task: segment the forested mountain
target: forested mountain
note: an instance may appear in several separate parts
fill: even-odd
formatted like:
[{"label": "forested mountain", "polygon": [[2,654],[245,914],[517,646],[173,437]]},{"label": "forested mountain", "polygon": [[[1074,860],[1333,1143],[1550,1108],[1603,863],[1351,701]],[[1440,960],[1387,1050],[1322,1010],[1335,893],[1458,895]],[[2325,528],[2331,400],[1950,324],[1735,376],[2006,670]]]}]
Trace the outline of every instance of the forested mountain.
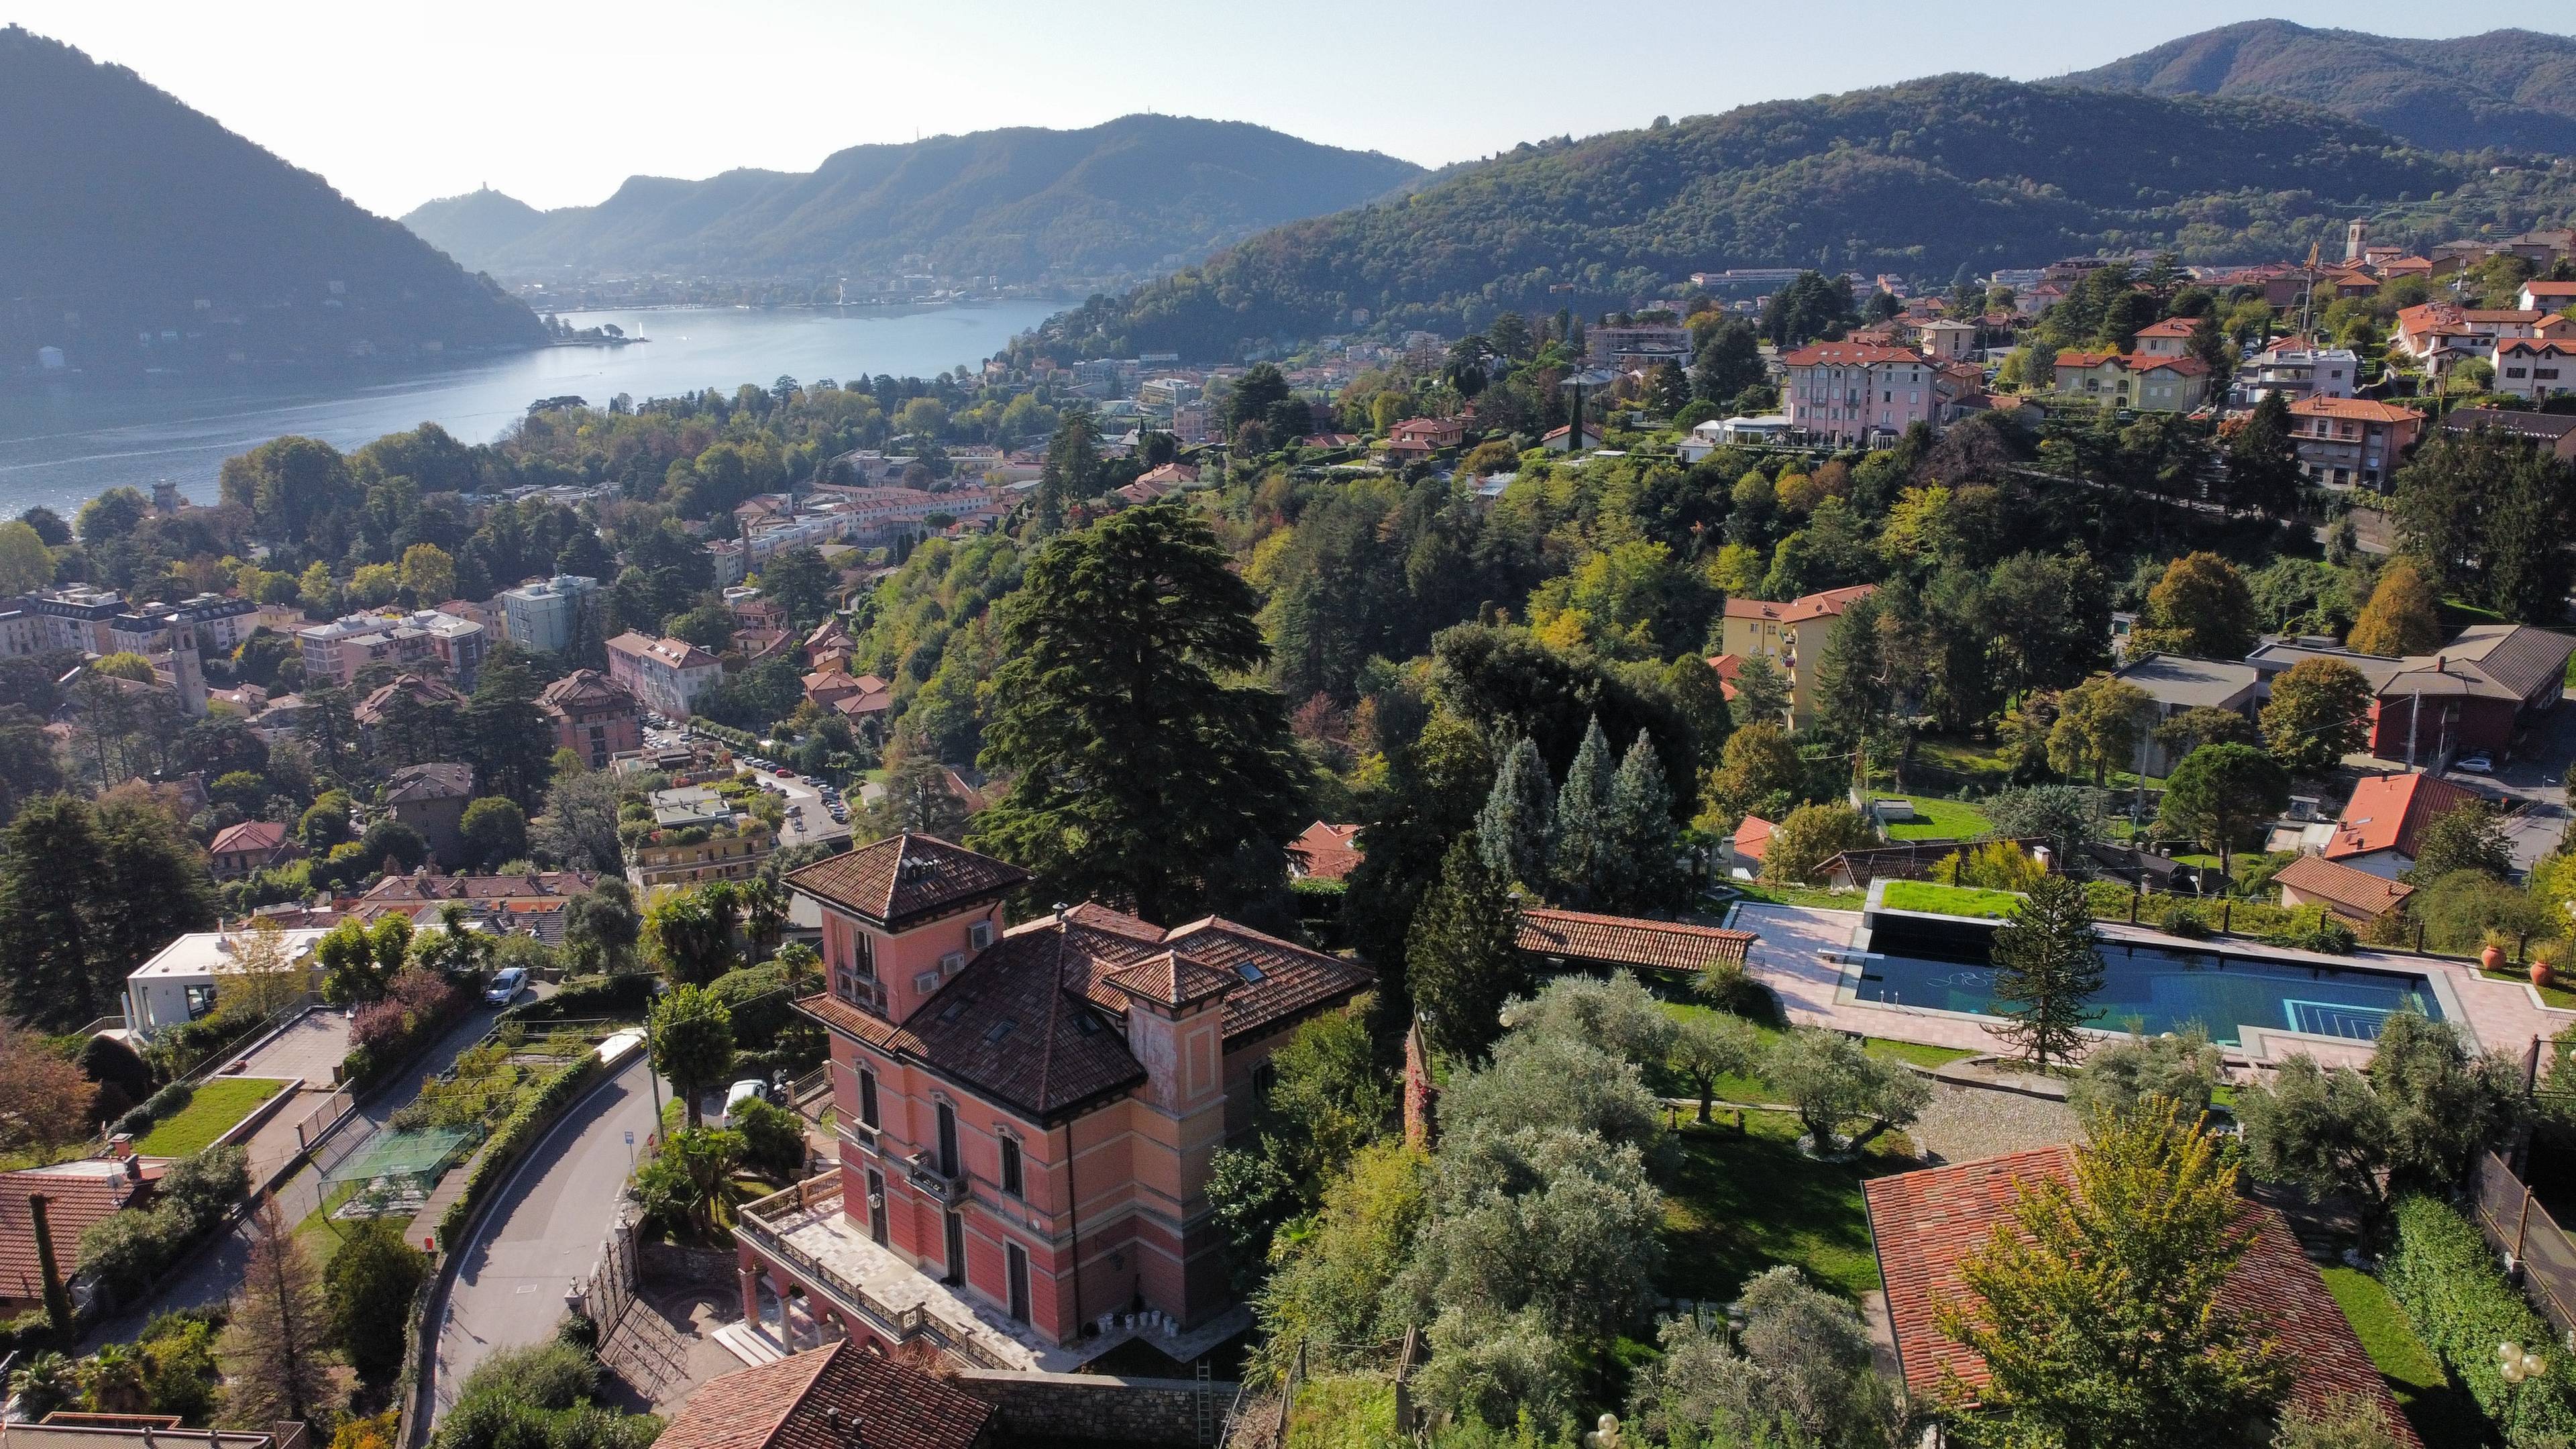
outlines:
[{"label": "forested mountain", "polygon": [[2447,40],[2385,37],[2351,31],[2315,29],[2266,18],[2200,32],[2053,83],[2074,87],[2141,91],[2153,94],[2263,97],[2315,103],[2429,149],[2466,151],[2490,148],[2576,153],[2576,37],[2509,29]]},{"label": "forested mountain", "polygon": [[1015,128],[840,150],[809,174],[739,169],[700,181],[636,176],[600,205],[539,212],[490,192],[429,203],[404,219],[422,236],[473,267],[509,276],[575,269],[683,270],[739,277],[918,270],[921,257],[942,276],[999,275],[1007,281],[1176,265],[1265,226],[1354,205],[1418,177],[1422,168],[1391,157],[1316,145],[1252,124],[1132,114],[1082,131]]},{"label": "forested mountain", "polygon": [[457,266],[395,222],[371,215],[334,191],[323,178],[293,167],[119,66],[97,64],[78,50],[13,26],[0,35],[0,196],[0,354],[12,367],[32,364],[38,347],[61,347],[72,365],[110,370],[243,361],[332,362],[358,351],[390,356],[539,342],[543,329],[525,306]]},{"label": "forested mountain", "polygon": [[1056,319],[1049,334],[1076,351],[1180,350],[1194,356],[1222,356],[1264,336],[1312,336],[1352,322],[1352,309],[1431,326],[1479,325],[1498,310],[1627,307],[1708,268],[1791,265],[1898,273],[1937,284],[1999,265],[2033,265],[2102,248],[2170,248],[2201,261],[2293,256],[2361,210],[2382,214],[2381,234],[2434,238],[2565,206],[2576,181],[2527,171],[2496,177],[2318,109],[2281,103],[2097,92],[1956,74],[1830,97],[1776,102],[1572,142],[1526,145],[1406,197],[1276,228],[1170,278]]}]

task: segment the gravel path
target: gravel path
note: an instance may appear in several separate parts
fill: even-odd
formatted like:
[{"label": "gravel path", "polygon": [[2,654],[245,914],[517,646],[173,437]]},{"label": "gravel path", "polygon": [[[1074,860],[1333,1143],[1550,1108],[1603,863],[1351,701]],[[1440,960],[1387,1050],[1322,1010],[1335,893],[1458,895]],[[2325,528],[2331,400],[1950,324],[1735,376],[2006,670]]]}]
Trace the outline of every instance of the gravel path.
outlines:
[{"label": "gravel path", "polygon": [[2076,1116],[2064,1103],[2001,1090],[1963,1087],[1944,1082],[1933,1083],[1933,1099],[1909,1133],[1930,1162],[1957,1162],[2005,1154],[2076,1140],[2080,1130]]}]

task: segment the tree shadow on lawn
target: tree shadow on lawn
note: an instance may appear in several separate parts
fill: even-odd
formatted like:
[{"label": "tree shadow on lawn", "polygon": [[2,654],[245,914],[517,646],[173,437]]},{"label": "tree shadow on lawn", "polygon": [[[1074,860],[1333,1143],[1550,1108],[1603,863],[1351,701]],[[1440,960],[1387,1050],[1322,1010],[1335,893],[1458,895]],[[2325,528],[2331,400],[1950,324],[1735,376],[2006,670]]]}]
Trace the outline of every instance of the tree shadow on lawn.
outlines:
[{"label": "tree shadow on lawn", "polygon": [[1818,1286],[1855,1299],[1881,1285],[1860,1185],[1866,1178],[1913,1169],[1921,1164],[1904,1152],[1907,1144],[1882,1137],[1857,1162],[1820,1162],[1798,1151],[1798,1120],[1781,1113],[1753,1113],[1741,1137],[1725,1119],[1712,1128],[1687,1121],[1677,1136],[1673,1167],[1666,1181],[1665,1262],[1657,1287],[1664,1296],[1725,1302],[1738,1296],[1747,1280],[1778,1264],[1794,1265]]}]

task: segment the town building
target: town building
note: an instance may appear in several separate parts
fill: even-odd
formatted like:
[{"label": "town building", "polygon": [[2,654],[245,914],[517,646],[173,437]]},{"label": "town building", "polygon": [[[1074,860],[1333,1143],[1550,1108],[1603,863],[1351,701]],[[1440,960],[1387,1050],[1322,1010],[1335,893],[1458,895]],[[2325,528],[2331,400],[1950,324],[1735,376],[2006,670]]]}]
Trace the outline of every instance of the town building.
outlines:
[{"label": "town building", "polygon": [[1632,322],[1624,324],[1601,323],[1587,327],[1584,336],[1588,360],[1601,366],[1638,367],[1669,360],[1687,368],[1691,359],[1689,330],[1685,323],[1669,320]]},{"label": "town building", "polygon": [[219,880],[239,878],[301,857],[305,852],[282,822],[248,821],[225,827],[214,835],[208,847],[212,875]]},{"label": "town building", "polygon": [[[2009,1227],[2024,1191],[2045,1183],[2077,1188],[2072,1149],[2053,1146],[2003,1156],[1956,1163],[1867,1180],[1863,1191],[1900,1378],[1908,1396],[1928,1406],[1962,1390],[1973,1395],[1992,1373],[1982,1356],[1941,1332],[1937,1322],[1943,1304],[1975,1302],[1962,1265]],[[2423,1449],[2383,1379],[2286,1219],[2272,1207],[2247,1201],[2239,1221],[2253,1236],[2217,1293],[2221,1308],[2261,1320],[2266,1335],[2294,1356],[2299,1370],[2290,1378],[2290,1403],[2327,1415],[2356,1400],[2375,1410],[2385,1432],[2403,1449]]]},{"label": "town building", "polygon": [[2098,401],[2116,408],[2143,411],[2186,412],[2197,408],[2205,398],[2211,371],[2206,362],[2179,352],[2169,355],[2068,350],[2055,355],[2053,387],[2056,393]]},{"label": "town building", "polygon": [[390,817],[417,830],[428,843],[432,857],[442,864],[452,865],[464,862],[465,848],[461,833],[462,814],[473,796],[474,772],[470,763],[426,763],[394,770],[383,789],[382,801]]},{"label": "town building", "polygon": [[111,637],[112,621],[129,610],[124,599],[115,592],[88,585],[73,585],[27,598],[25,612],[45,622],[47,650],[71,650],[99,656],[117,651]]},{"label": "town building", "polygon": [[2309,397],[2346,398],[2353,396],[2359,374],[2358,356],[2350,349],[2309,347],[2285,342],[2243,361],[2231,381],[2229,404],[2249,409],[2275,393],[2294,404]]},{"label": "town building", "polygon": [[358,726],[364,746],[373,752],[389,723],[399,730],[406,722],[406,717],[417,718],[421,712],[443,710],[450,712],[452,721],[459,721],[470,702],[467,696],[442,678],[429,673],[406,673],[368,693],[352,710],[352,721]]},{"label": "town building", "polygon": [[2568,660],[2576,651],[2576,637],[2525,625],[2483,624],[2468,627],[2429,656],[2410,656],[2377,687],[2372,719],[2371,754],[2436,769],[2461,756],[2481,753],[2500,758],[2510,751],[2517,737],[2560,704]]},{"label": "town building", "polygon": [[882,1340],[904,1336],[873,1313],[856,1282],[933,1275],[1043,1346],[1079,1346],[1107,1314],[1141,1309],[1183,1332],[1233,1333],[1249,1316],[1234,1304],[1208,1191],[1214,1153],[1249,1130],[1271,1054],[1308,1018],[1346,1003],[1373,979],[1367,969],[1213,917],[1169,928],[1095,904],[1070,906],[1006,929],[1002,902],[1029,879],[1019,868],[932,838],[906,833],[791,872],[787,884],[820,909],[828,989],[797,1004],[829,1031],[840,1144],[838,1169],[769,1211],[747,1210],[738,1237],[745,1315],[757,1314],[762,1296],[798,1292],[847,1331]]},{"label": "town building", "polygon": [[[134,1037],[146,1042],[163,1030],[202,1018],[215,1010],[228,980],[237,982],[243,973],[244,934],[215,931],[185,933],[170,942],[126,977],[124,1011],[126,1030]],[[324,932],[314,929],[283,930],[278,941],[303,990],[319,989],[319,968],[312,951]]]},{"label": "town building", "polygon": [[1286,845],[1291,877],[1343,882],[1365,857],[1356,839],[1362,827],[1354,824],[1334,824],[1318,820]]},{"label": "town building", "polygon": [[548,685],[537,697],[537,708],[546,716],[553,731],[556,748],[572,751],[595,769],[605,769],[613,755],[642,748],[641,708],[630,690],[597,671],[580,668]]},{"label": "town building", "polygon": [[2358,783],[2321,853],[2323,858],[2364,874],[2395,880],[2411,869],[2420,852],[2423,834],[2437,817],[2482,798],[2474,792],[2431,774],[2399,773],[2365,777]]},{"label": "town building", "polygon": [[[2252,664],[2149,653],[2121,666],[2112,677],[2143,690],[2153,703],[2156,724],[2192,708],[2215,708],[2238,713],[2252,723],[2259,701],[2260,674]],[[2136,759],[2138,772],[2150,776],[2165,776],[2179,757],[2145,730],[2139,737]]]},{"label": "town building", "polygon": [[354,614],[299,630],[297,636],[308,684],[325,683],[345,687],[360,670],[376,662],[403,665],[433,660],[461,689],[471,690],[489,646],[489,635],[479,623],[433,609],[408,613]]},{"label": "town building", "polygon": [[682,887],[722,880],[738,882],[755,874],[776,845],[768,826],[759,820],[736,815],[714,790],[698,785],[653,793],[655,829],[631,847],[627,878],[639,891],[667,886]]},{"label": "town building", "polygon": [[173,629],[189,629],[201,653],[228,653],[258,627],[259,607],[254,601],[210,593],[202,593],[180,603],[146,603],[110,619],[110,642],[115,650],[147,654],[168,648],[167,640]]},{"label": "town building", "polygon": [[1775,661],[1791,685],[1791,727],[1803,729],[1814,720],[1814,670],[1800,667],[1820,659],[1832,627],[1849,604],[1874,592],[1874,585],[1859,585],[1810,595],[1786,603],[1732,598],[1725,601],[1721,623],[1721,655],[1745,659],[1760,655]]},{"label": "town building", "polygon": [[2360,486],[2386,491],[2403,456],[2419,437],[2425,419],[2420,412],[2388,403],[2363,398],[2310,396],[2291,405],[2293,442],[2302,475],[2314,483],[2338,487]]},{"label": "town building", "polygon": [[526,650],[558,654],[566,652],[574,642],[583,609],[593,608],[599,582],[586,576],[558,575],[503,591],[499,597],[503,627],[509,640]]},{"label": "town building", "polygon": [[2282,906],[2294,909],[2315,904],[2357,929],[2371,926],[2403,905],[2415,887],[2312,854],[2302,854],[2274,875],[2273,884],[2279,888]]},{"label": "town building", "polygon": [[1795,430],[1845,443],[1867,443],[1873,436],[1898,436],[1915,422],[1929,422],[1932,416],[1931,363],[1918,353],[1899,348],[1848,342],[1816,342],[1792,351],[1780,359],[1786,374],[1785,409]]},{"label": "town building", "polygon": [[2576,340],[2520,338],[2498,342],[2492,360],[2494,375],[2492,386],[2496,392],[2535,402],[2576,392]]},{"label": "town building", "polygon": [[2533,442],[2540,450],[2561,461],[2576,461],[2576,415],[2495,408],[2456,408],[2444,415],[2438,427],[2445,435],[2462,436],[2483,428],[2510,434]]},{"label": "town building", "polygon": [[684,719],[693,713],[697,699],[723,678],[721,661],[686,641],[668,637],[656,639],[630,631],[606,641],[610,678],[627,689],[643,705],[675,719]]}]

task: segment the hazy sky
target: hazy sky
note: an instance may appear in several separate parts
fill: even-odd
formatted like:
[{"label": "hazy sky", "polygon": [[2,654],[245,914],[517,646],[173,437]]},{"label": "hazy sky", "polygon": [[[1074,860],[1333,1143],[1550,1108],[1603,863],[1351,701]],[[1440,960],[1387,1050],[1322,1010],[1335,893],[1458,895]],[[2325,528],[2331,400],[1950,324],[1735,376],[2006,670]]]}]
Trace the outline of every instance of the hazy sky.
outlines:
[{"label": "hazy sky", "polygon": [[2095,65],[2193,31],[2261,15],[2398,35],[2452,35],[2502,27],[2576,30],[2569,0],[2490,0],[2461,11],[2406,0],[2172,0],[2160,6],[1957,7],[1906,1],[1636,0],[1613,6],[1497,0],[1468,4],[1077,0],[956,0],[886,4],[820,0],[621,0],[616,5],[448,0],[434,5],[263,0],[0,0],[0,16],[135,69],[150,81],[387,216],[485,183],[542,207],[597,202],[633,173],[700,177],[737,166],[805,170],[839,147],[1010,125],[1083,126],[1139,110],[1253,121],[1318,141],[1441,165],[1555,133],[1588,134],[1765,99],[1822,93],[1957,69],[2035,78]]}]

